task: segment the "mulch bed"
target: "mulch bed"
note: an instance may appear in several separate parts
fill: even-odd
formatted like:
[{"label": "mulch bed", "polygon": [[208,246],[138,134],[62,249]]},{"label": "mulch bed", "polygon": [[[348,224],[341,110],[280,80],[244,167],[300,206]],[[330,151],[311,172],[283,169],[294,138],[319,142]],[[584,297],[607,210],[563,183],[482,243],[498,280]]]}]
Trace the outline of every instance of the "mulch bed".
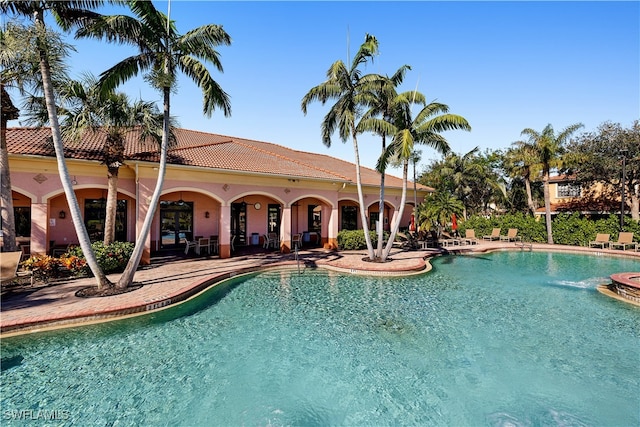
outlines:
[{"label": "mulch bed", "polygon": [[75,295],[82,298],[107,297],[118,295],[134,291],[139,289],[144,286],[140,284],[135,284],[125,288],[117,288],[113,286],[103,289],[99,289],[94,286],[81,289],[77,291]]}]

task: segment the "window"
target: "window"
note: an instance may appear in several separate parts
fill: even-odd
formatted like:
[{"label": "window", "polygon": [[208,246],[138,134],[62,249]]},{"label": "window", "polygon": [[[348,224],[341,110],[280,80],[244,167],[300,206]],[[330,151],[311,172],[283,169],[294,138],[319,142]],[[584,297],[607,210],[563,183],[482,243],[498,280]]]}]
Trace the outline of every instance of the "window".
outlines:
[{"label": "window", "polygon": [[[106,199],[101,198],[99,199],[89,199],[85,200],[84,222],[92,242],[103,240],[104,236],[104,227],[106,212]],[[118,200],[117,205],[115,225],[115,240],[124,242],[126,239],[126,222],[127,200]]]},{"label": "window", "polygon": [[16,237],[30,237],[31,233],[31,207],[14,207],[15,233]]},{"label": "window", "polygon": [[559,183],[557,186],[557,197],[560,198],[581,197],[581,187],[579,184],[565,183]]},{"label": "window", "polygon": [[342,210],[341,229],[344,230],[357,230],[357,206],[342,206]]}]

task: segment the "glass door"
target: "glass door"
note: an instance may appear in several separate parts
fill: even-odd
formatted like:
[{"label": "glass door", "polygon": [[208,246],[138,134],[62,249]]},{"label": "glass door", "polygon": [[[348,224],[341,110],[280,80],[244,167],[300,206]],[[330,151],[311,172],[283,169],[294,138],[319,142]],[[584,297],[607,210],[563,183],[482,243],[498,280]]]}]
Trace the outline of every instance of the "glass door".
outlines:
[{"label": "glass door", "polygon": [[191,202],[182,202],[160,201],[160,213],[161,235],[160,249],[175,249],[184,247],[185,240],[193,240],[193,207]]},{"label": "glass door", "polygon": [[244,203],[232,203],[231,208],[231,235],[235,237],[234,246],[243,246],[247,245],[247,239],[246,208],[247,204],[243,202]]}]

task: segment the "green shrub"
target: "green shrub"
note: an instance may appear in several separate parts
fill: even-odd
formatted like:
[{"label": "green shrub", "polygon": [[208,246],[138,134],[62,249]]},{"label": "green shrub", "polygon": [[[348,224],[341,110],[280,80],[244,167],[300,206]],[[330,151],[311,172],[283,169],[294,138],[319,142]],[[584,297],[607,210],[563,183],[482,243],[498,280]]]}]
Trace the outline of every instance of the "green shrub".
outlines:
[{"label": "green shrub", "polygon": [[[582,246],[587,246],[589,241],[593,241],[598,233],[604,233],[609,234],[612,241],[616,241],[618,236],[620,227],[619,216],[613,215],[603,219],[593,220],[578,213],[562,213],[554,217],[552,222],[553,238],[555,244]],[[547,239],[544,215],[537,219],[533,216],[518,213],[487,217],[473,216],[466,221],[460,223],[460,233],[463,237],[466,229],[474,229],[477,237],[491,234],[493,228],[500,228],[503,235],[507,233],[508,228],[517,228],[519,236],[525,241],[529,242],[546,243]],[[640,224],[629,217],[625,217],[625,231],[634,233],[634,241],[640,241]]]},{"label": "green shrub", "polygon": [[[364,234],[364,230],[343,230],[338,233],[337,239],[339,250],[358,250],[367,248],[366,242]],[[369,231],[369,235],[374,246],[377,246],[377,235],[375,231]],[[383,238],[386,240],[389,236],[389,232],[384,232]]]},{"label": "green shrub", "polygon": [[[103,242],[93,242],[92,247],[98,263],[104,273],[107,274],[118,272],[123,272],[134,249],[134,244],[129,242],[115,242],[109,245],[105,246]],[[92,275],[89,266],[85,263],[79,262],[70,267],[73,274],[78,275]],[[69,250],[64,256],[69,257],[73,256],[86,261],[82,249],[78,246]]]},{"label": "green shrub", "polygon": [[481,216],[471,216],[468,220],[461,222],[459,232],[464,237],[466,229],[474,229],[476,236],[480,238],[485,235],[490,235],[493,228],[501,228],[501,235],[506,235],[509,228],[518,228],[518,234],[523,241],[534,242],[546,242],[546,229],[544,221],[538,221],[535,217],[521,213],[512,213],[498,216],[493,216],[488,218]]}]

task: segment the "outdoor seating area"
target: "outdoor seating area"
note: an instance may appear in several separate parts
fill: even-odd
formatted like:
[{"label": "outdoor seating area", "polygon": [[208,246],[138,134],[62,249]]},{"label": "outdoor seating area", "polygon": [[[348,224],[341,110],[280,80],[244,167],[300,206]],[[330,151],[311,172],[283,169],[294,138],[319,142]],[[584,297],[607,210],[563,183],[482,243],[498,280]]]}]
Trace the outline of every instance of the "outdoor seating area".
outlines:
[{"label": "outdoor seating area", "polygon": [[190,240],[184,239],[185,248],[184,252],[186,256],[193,249],[194,253],[199,256],[202,255],[206,252],[207,255],[211,255],[213,253],[212,248],[217,248],[215,242],[212,246],[212,239],[201,236],[195,236],[194,240]]}]

